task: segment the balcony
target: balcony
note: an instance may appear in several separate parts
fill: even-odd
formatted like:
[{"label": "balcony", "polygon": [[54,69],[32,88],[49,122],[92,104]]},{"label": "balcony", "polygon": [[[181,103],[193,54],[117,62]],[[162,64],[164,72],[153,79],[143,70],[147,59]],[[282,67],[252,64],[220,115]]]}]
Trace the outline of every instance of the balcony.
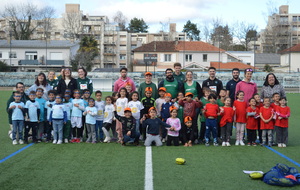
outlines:
[{"label": "balcony", "polygon": [[18,63],[18,65],[23,66],[46,66],[46,64],[47,62],[47,66],[51,65],[56,66],[61,66],[65,65],[65,64],[64,60],[46,60],[48,61],[45,63],[41,63],[37,60],[19,60]]}]

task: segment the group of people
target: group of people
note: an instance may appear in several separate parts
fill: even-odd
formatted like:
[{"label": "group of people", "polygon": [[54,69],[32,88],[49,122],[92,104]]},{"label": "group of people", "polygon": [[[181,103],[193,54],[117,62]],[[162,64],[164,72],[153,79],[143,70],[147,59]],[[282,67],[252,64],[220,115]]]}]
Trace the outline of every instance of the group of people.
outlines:
[{"label": "group of people", "polygon": [[[174,145],[192,146],[203,142],[208,147],[211,141],[215,147],[220,143],[224,146],[230,146],[233,125],[236,127],[236,140],[235,145],[245,145],[245,136],[247,136],[247,146],[256,146],[258,142],[264,145],[272,146],[276,141],[279,147],[286,147],[288,139],[288,118],[290,114],[290,110],[286,103],[284,88],[280,85],[275,75],[271,73],[266,76],[266,80],[260,94],[258,94],[256,83],[252,81],[253,70],[249,68],[244,71],[245,76],[243,80],[239,79],[240,71],[237,67],[232,70],[232,80],[228,81],[225,89],[221,80],[216,78],[216,70],[213,66],[208,69],[209,78],[200,85],[194,78],[192,71],[187,71],[184,75],[181,71],[181,63],[174,63],[174,71],[169,67],[165,72],[166,77],[157,86],[152,81],[152,72],[144,72],[145,82],[141,83],[137,91],[133,80],[127,77],[127,68],[120,68],[120,77],[114,84],[112,96],[106,96],[102,101],[102,91],[95,91],[95,99],[91,98],[93,91],[92,81],[87,78],[87,73],[83,67],[78,70],[78,79],[72,78],[70,69],[64,68],[59,79],[55,79],[55,72],[48,72],[48,81],[43,73],[39,74],[34,85],[25,91],[22,82],[16,85],[17,89],[8,102],[7,107],[13,129],[12,144],[19,144],[28,143],[28,134],[31,128],[33,142],[40,142],[44,136],[45,141],[57,144],[72,142],[84,142],[91,143],[116,141],[125,146],[128,142],[138,145],[141,140],[145,146],[155,145],[160,147],[165,141],[167,146]],[[23,139],[23,125],[25,127]],[[244,134],[247,128],[247,135]],[[17,132],[19,140],[17,142]]]}]

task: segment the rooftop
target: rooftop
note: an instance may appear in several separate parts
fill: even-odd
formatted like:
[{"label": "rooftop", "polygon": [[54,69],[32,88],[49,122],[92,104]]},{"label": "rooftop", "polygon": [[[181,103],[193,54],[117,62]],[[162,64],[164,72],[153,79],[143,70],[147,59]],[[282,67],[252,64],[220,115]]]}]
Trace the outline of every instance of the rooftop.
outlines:
[{"label": "rooftop", "polygon": [[10,45],[9,41],[5,40],[0,40],[0,49],[1,47],[10,48],[8,47],[17,48],[43,48],[47,45],[48,48],[69,48],[78,45],[78,42],[76,42],[72,43],[71,41],[63,40],[49,40],[46,45],[46,41],[42,40],[12,40]]}]

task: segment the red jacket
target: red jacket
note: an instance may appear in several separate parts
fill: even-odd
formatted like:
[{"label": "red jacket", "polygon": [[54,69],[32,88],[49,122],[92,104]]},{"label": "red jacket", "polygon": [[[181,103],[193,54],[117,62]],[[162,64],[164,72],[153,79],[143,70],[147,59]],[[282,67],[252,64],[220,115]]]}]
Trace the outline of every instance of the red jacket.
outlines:
[{"label": "red jacket", "polygon": [[253,116],[247,116],[247,119],[246,128],[252,130],[257,130],[258,128],[258,122],[257,118],[259,115],[259,108],[256,107],[256,109],[251,108],[251,107],[250,105],[247,109],[247,113],[255,112],[255,115]]},{"label": "red jacket", "polygon": [[[290,115],[290,109],[287,105],[286,107],[277,106],[275,111],[276,113],[275,127],[276,126],[286,128],[288,127],[288,118]],[[282,118],[280,121],[279,117],[283,117]]]},{"label": "red jacket", "polygon": [[205,110],[205,114],[206,118],[211,117],[217,118],[218,115],[217,115],[219,111],[219,106],[217,104],[213,104],[210,103],[206,104],[204,110]]},{"label": "red jacket", "polygon": [[183,106],[184,118],[187,116],[193,117],[192,118],[196,116],[196,108],[200,108],[202,105],[202,103],[201,102],[197,102],[193,100],[191,102],[180,100],[179,100],[178,104],[181,106]]},{"label": "red jacket", "polygon": [[222,117],[220,121],[220,127],[224,127],[227,123],[231,123],[233,122],[234,112],[233,108],[231,107],[223,107],[224,111],[225,112],[221,113]]},{"label": "red jacket", "polygon": [[[265,108],[264,106],[260,108],[260,112],[262,115],[262,116],[265,120],[270,118],[272,115],[274,111],[273,112],[273,108],[269,107],[270,108]],[[274,123],[273,119],[267,123],[265,123],[261,118],[260,125],[261,123],[260,128],[261,130],[265,130],[274,129]]]}]

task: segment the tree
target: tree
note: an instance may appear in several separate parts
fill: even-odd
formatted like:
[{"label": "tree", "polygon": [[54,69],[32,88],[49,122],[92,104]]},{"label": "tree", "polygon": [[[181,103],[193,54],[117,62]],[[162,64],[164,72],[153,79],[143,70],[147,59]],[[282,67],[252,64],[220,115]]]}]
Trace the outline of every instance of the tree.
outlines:
[{"label": "tree", "polygon": [[10,71],[10,67],[4,62],[6,61],[0,61],[0,72],[6,72]]},{"label": "tree", "polygon": [[186,24],[185,24],[183,28],[183,32],[186,32],[188,37],[193,41],[199,41],[200,39],[200,31],[197,27],[197,24],[192,23],[189,19]]},{"label": "tree", "polygon": [[126,25],[127,19],[123,14],[121,11],[119,11],[114,15],[113,19],[115,23],[116,22],[118,24],[120,31],[125,31],[126,29]]},{"label": "tree", "polygon": [[131,19],[127,29],[129,31],[127,32],[134,33],[144,33],[148,32],[148,26],[143,19],[139,19],[135,17],[132,19]]},{"label": "tree", "polygon": [[26,3],[28,4],[23,4],[15,5],[11,4],[6,6],[4,10],[1,14],[2,17],[6,20],[9,25],[6,30],[12,31],[13,36],[17,40],[30,40],[33,33],[38,27],[41,27],[45,29],[44,26],[45,26],[44,22],[48,22],[46,23],[48,30],[51,23],[51,19],[54,15],[54,10],[53,8],[48,6],[43,8],[38,8],[37,6],[30,3]]},{"label": "tree", "polygon": [[212,32],[210,36],[212,42],[216,47],[216,45],[220,48],[224,49],[225,50],[230,50],[230,48],[232,45],[232,40],[233,38],[228,25],[222,26],[223,25],[218,25],[214,24],[214,27]]},{"label": "tree", "polygon": [[234,28],[233,33],[234,37],[238,40],[238,43],[244,46],[245,51],[248,51],[249,47],[248,47],[250,42],[257,39],[256,38],[257,33],[256,28],[257,28],[255,24],[251,24],[244,22],[238,22],[238,21],[234,24]]},{"label": "tree", "polygon": [[268,72],[273,72],[274,71],[272,67],[268,64],[264,65],[263,71]]},{"label": "tree", "polygon": [[75,12],[67,12],[69,13],[65,13],[63,17],[63,26],[65,29],[64,34],[64,38],[69,39],[76,40],[80,38],[80,34],[81,34],[83,29],[82,22],[82,17],[81,13]]}]

